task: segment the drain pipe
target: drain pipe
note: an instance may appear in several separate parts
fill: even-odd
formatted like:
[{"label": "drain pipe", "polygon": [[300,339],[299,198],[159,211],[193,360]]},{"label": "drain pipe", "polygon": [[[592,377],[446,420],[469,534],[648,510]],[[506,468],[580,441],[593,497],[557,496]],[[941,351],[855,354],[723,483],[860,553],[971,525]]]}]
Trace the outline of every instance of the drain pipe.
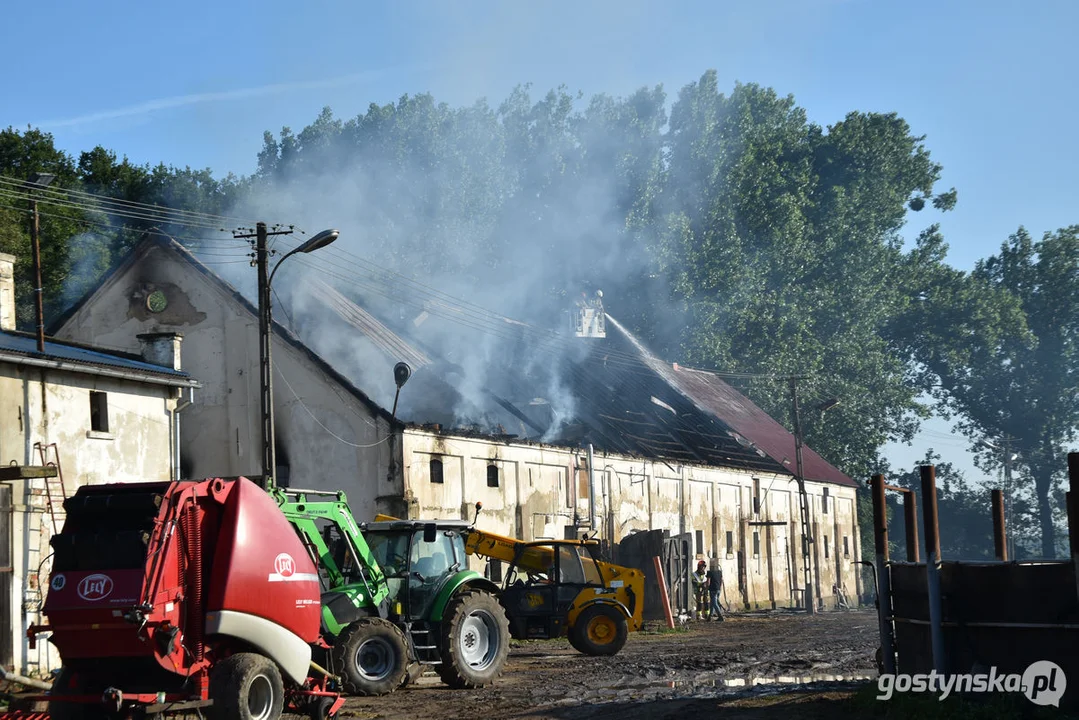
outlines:
[{"label": "drain pipe", "polygon": [[188,387],[189,395],[188,399],[179,401],[172,413],[173,421],[174,443],[173,472],[173,477],[175,481],[181,480],[180,445],[180,424],[179,413],[193,403],[193,396],[194,388]]},{"label": "drain pipe", "polygon": [[594,465],[594,452],[593,445],[590,441],[588,445],[588,455],[587,455],[589,479],[589,529],[595,530],[595,498]]},{"label": "drain pipe", "polygon": [[0,671],[4,680],[10,682],[33,688],[47,691],[52,689],[52,684],[44,681],[38,680],[9,672],[0,666]]}]

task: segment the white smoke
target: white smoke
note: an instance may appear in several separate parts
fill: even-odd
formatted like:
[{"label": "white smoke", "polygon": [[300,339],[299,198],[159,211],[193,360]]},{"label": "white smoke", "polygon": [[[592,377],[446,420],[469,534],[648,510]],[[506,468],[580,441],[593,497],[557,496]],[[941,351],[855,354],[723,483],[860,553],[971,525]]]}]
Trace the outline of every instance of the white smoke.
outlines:
[{"label": "white smoke", "polygon": [[[387,154],[378,146],[358,152],[347,143],[348,131],[322,145],[308,136],[301,165],[280,180],[253,184],[258,189],[227,214],[291,224],[306,231],[278,239],[278,248],[293,247],[323,228],[339,228],[341,237],[329,248],[291,258],[273,280],[279,298],[287,298],[301,338],[381,405],[393,403],[392,359],[339,322],[306,280],[312,276],[325,280],[430,352],[434,359],[455,365],[460,374],[440,373],[459,395],[450,413],[455,426],[479,425],[489,432],[496,422],[523,428],[523,424],[492,399],[492,392],[538,421],[545,413],[535,411],[546,403],[547,440],[579,411],[570,380],[562,375],[565,360],[580,361],[589,351],[590,341],[572,336],[573,298],[584,289],[638,270],[643,255],[626,246],[625,211],[618,207],[618,167],[585,169],[572,184],[562,182],[564,168],[519,156],[507,143],[491,142],[492,115],[478,106],[456,111],[460,131],[439,138],[454,143],[453,152],[427,147],[430,139],[417,134],[410,145]],[[254,300],[255,270],[244,264],[214,267]],[[547,184],[550,189],[542,198],[521,194],[524,173],[533,173],[530,186]],[[498,318],[504,315],[536,327],[528,330]],[[604,138],[595,144],[617,146],[617,138]],[[551,330],[562,334],[562,340],[551,340]],[[528,407],[537,396],[545,402]],[[274,318],[286,324],[279,309]]]}]

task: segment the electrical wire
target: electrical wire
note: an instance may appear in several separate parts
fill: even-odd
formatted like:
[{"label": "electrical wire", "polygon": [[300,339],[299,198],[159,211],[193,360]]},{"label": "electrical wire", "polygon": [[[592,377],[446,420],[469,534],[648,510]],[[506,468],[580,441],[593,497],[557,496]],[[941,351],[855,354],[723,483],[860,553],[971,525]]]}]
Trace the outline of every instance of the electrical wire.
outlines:
[{"label": "electrical wire", "polygon": [[11,176],[0,175],[0,186],[18,190],[23,197],[32,192],[37,196],[67,197],[71,199],[81,199],[87,202],[123,207],[133,210],[153,211],[159,213],[166,213],[175,217],[186,217],[193,220],[210,221],[214,224],[225,225],[245,224],[254,225],[254,222],[235,217],[169,207],[97,194],[70,188],[42,187]]},{"label": "electrical wire", "polygon": [[320,421],[302,400],[283,373],[280,371],[279,367],[275,366],[274,370],[292,393],[294,397],[313,420],[320,427],[333,438],[346,445],[354,448],[367,449],[375,447],[389,440],[393,436],[392,432],[382,439],[370,444],[359,444],[351,442],[340,437]]},{"label": "electrical wire", "polygon": [[[82,218],[73,218],[67,215],[39,210],[38,215],[45,217],[53,217],[68,220],[79,224],[103,228],[116,232],[130,232],[183,241],[185,247],[189,243],[196,244],[207,242],[219,242],[226,241],[234,243],[234,239],[197,237],[186,236],[173,233],[166,233],[159,230],[150,229],[134,228],[124,225],[90,220]],[[0,203],[0,208],[6,209],[29,215],[33,212],[27,208],[9,205]]]}]

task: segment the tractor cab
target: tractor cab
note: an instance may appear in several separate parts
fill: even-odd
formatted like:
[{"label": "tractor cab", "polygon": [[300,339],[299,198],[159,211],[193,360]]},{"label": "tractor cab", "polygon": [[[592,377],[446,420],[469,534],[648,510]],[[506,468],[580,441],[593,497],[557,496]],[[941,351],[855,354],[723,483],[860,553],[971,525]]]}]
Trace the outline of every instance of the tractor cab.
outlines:
[{"label": "tractor cab", "polygon": [[572,540],[564,541],[544,541],[520,544],[506,573],[502,597],[502,602],[511,620],[511,633],[518,639],[543,639],[563,636],[576,599],[584,592],[598,594],[606,592],[598,561],[598,544]]},{"label": "tractor cab", "polygon": [[438,596],[458,573],[468,568],[463,531],[468,527],[464,521],[419,521],[395,520],[360,524],[360,528],[373,556],[385,574],[391,606],[400,608],[399,613],[403,618],[419,620],[428,618]]}]

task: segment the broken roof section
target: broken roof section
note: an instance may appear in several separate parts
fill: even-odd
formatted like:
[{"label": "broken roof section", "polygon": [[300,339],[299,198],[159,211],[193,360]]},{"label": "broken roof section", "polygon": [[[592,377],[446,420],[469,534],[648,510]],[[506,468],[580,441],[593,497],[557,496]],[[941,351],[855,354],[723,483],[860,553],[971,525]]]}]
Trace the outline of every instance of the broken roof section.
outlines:
[{"label": "broken roof section", "polygon": [[[503,317],[495,330],[450,321],[459,310],[444,303],[414,312],[395,306],[378,307],[373,299],[354,302],[346,293],[310,276],[287,292],[292,311],[275,315],[276,336],[304,351],[344,388],[385,418],[394,400],[392,365],[404,359],[414,370],[397,408],[397,420],[417,426],[437,425],[456,434],[471,434],[499,441],[518,440],[581,448],[590,441],[597,450],[669,463],[702,464],[789,475],[794,473],[794,435],[715,374],[673,366],[657,358],[608,315],[606,339],[565,337]],[[171,252],[234,296],[244,310],[256,315],[256,309],[242,294],[178,242],[148,235],[113,273],[144,258],[152,246]],[[854,482],[807,447],[802,448],[806,479],[852,486]],[[93,289],[64,315],[68,318],[93,293]],[[290,330],[279,324],[287,318]]]},{"label": "broken roof section", "polygon": [[[563,339],[577,346],[570,351],[544,338],[544,330],[522,325],[516,334],[500,329],[499,340],[486,355],[480,382],[450,356],[433,349],[447,330],[455,336],[457,348],[491,342],[482,329],[423,319],[426,311],[411,319],[398,318],[393,344],[380,340],[378,344],[403,359],[422,358],[398,409],[399,418],[415,424],[438,424],[450,429],[505,439],[512,438],[578,447],[590,442],[599,450],[671,463],[701,464],[794,475],[795,441],[793,434],[714,373],[684,368],[661,361],[608,314],[607,339]],[[328,304],[357,331],[366,333],[373,316],[340,293],[315,285],[315,291],[333,301]],[[806,479],[851,486],[856,483],[805,445],[802,463]],[[378,334],[391,330],[378,322]]]}]

